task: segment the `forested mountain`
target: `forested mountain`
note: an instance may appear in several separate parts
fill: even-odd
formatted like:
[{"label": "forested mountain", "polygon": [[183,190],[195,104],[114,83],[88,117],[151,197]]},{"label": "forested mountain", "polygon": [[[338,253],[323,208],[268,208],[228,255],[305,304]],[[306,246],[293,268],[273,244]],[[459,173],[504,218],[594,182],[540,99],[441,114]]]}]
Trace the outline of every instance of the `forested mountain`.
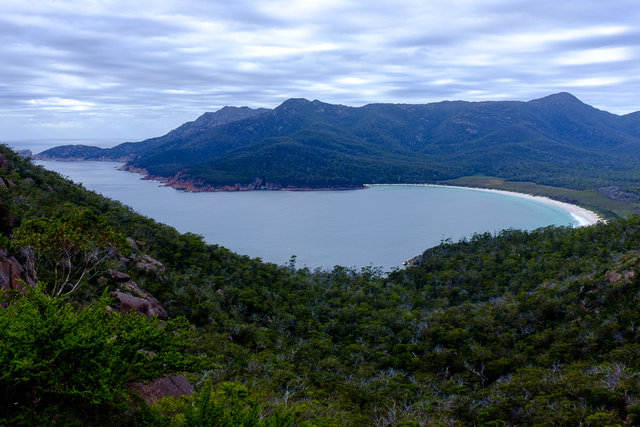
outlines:
[{"label": "forested mountain", "polygon": [[484,175],[578,189],[595,188],[610,185],[634,187],[640,179],[640,119],[638,113],[619,116],[586,105],[567,92],[527,102],[443,102],[419,105],[391,104],[372,104],[357,108],[300,99],[289,99],[273,110],[226,107],[214,113],[209,113],[162,136],[138,143],[128,143],[109,149],[81,146],[58,147],[41,153],[39,158],[114,159],[127,161],[128,168],[143,170],[152,176],[165,178],[173,185],[193,188],[212,189],[237,185],[244,188],[329,187],[358,187],[368,183],[432,182],[472,175]]},{"label": "forested mountain", "polygon": [[[496,235],[482,234],[458,243],[445,242],[417,257],[414,265],[387,275],[373,268],[356,271],[341,267],[319,272],[296,268],[294,263],[278,266],[241,256],[138,215],[122,205],[85,190],[1,147],[0,168],[0,283],[3,288],[0,315],[0,425],[72,424],[83,425],[456,425],[639,425],[640,413],[640,217],[633,216],[579,229],[549,227],[532,232],[508,230]],[[171,374],[182,374],[196,386],[191,397],[167,398],[151,407],[139,400],[133,384]],[[134,313],[124,314],[122,294],[135,281],[137,292],[129,298],[156,298],[168,319],[164,321]],[[77,288],[59,281],[59,271],[68,272]],[[92,274],[73,275],[79,268]]]}]

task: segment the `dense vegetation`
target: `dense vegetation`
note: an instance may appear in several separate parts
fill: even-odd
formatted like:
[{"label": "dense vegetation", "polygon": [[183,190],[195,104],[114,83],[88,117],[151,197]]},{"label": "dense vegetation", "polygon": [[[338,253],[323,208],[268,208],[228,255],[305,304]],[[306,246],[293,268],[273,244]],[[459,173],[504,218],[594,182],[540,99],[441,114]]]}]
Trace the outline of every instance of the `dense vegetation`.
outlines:
[{"label": "dense vegetation", "polygon": [[636,189],[640,180],[640,139],[638,114],[619,116],[590,107],[569,94],[562,93],[527,102],[445,102],[421,105],[373,104],[357,108],[291,98],[273,110],[226,107],[215,113],[207,113],[193,122],[187,123],[163,136],[138,143],[126,143],[110,149],[78,146],[57,147],[43,153],[42,158],[114,159],[127,161],[129,166],[146,170],[150,175],[190,181],[196,187],[219,187],[237,184],[247,187],[355,187],[370,183],[430,183],[467,176],[481,175],[582,190],[611,186]]},{"label": "dense vegetation", "polygon": [[[12,252],[42,222],[52,229],[76,216],[138,242],[120,251],[149,254],[167,267],[161,274],[142,272],[129,265],[118,265],[166,306],[175,327],[156,328],[154,320],[104,311],[112,284],[97,273],[82,283],[81,291],[54,298],[44,289],[10,297],[0,311],[0,388],[4,397],[0,418],[7,424],[36,422],[44,417],[55,422],[113,424],[243,425],[640,425],[640,217],[634,216],[580,229],[547,228],[531,232],[508,230],[496,235],[480,234],[460,243],[446,242],[423,253],[412,267],[386,275],[373,268],[356,271],[338,266],[322,272],[295,268],[295,261],[282,267],[237,255],[216,245],[206,245],[198,235],[182,234],[85,190],[3,149],[10,165],[1,175],[17,186],[1,191],[3,212],[14,219],[3,229],[2,248]],[[182,371],[196,384],[197,393],[190,398],[168,399],[150,409],[134,400],[124,383]],[[128,340],[105,347],[105,337],[121,336],[125,327],[134,339],[142,335],[133,347]],[[159,365],[138,369],[148,350],[157,354]],[[108,368],[122,365],[131,371],[117,376]],[[54,278],[44,259],[39,276]],[[98,371],[89,362],[94,354],[104,363]],[[195,329],[185,328],[182,315]],[[95,248],[103,241],[88,239]]]}]

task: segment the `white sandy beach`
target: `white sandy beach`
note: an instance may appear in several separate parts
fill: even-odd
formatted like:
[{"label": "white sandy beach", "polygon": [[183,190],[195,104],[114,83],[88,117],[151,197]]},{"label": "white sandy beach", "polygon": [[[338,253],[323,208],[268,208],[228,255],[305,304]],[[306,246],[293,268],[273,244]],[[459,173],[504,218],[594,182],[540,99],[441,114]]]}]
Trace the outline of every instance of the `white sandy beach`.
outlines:
[{"label": "white sandy beach", "polygon": [[555,200],[542,196],[537,196],[529,194],[503,190],[481,188],[475,187],[469,187],[433,184],[373,184],[365,186],[388,185],[399,185],[424,186],[454,188],[488,192],[508,195],[533,200],[558,207],[569,212],[578,224],[579,227],[592,225],[605,220],[594,212],[576,205]]}]

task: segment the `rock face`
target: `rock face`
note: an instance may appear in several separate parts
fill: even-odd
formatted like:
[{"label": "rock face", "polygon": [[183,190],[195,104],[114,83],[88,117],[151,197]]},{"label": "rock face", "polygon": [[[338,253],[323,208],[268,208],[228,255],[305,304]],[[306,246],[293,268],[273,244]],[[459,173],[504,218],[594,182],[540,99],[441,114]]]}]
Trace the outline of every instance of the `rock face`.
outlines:
[{"label": "rock face", "polygon": [[14,290],[24,292],[27,286],[36,286],[37,282],[37,276],[33,265],[33,261],[29,252],[25,249],[21,249],[16,256],[9,256],[5,251],[0,249],[0,289],[5,290]]},{"label": "rock face", "polygon": [[130,385],[131,389],[139,393],[140,396],[147,404],[151,405],[158,400],[168,396],[177,397],[183,395],[189,395],[194,392],[194,388],[184,376],[180,375],[181,376],[171,376],[157,379],[147,384],[139,383],[134,383]]}]

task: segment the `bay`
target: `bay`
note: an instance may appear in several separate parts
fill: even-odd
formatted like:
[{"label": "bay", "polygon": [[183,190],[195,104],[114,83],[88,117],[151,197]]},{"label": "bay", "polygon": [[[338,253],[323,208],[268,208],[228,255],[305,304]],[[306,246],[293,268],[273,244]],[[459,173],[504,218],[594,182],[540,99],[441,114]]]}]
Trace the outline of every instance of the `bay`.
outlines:
[{"label": "bay", "polygon": [[80,162],[38,161],[41,165],[62,174],[92,190],[130,206],[138,212],[174,227],[180,231],[200,234],[209,243],[219,244],[236,252],[280,264],[287,263],[294,254],[297,258],[297,266],[331,268],[335,265],[360,268],[368,266],[381,267],[385,270],[402,267],[402,262],[447,239],[457,240],[483,232],[496,232],[507,228],[530,229],[551,225],[576,225],[570,213],[558,207],[523,198],[471,189],[422,186],[376,186],[363,190],[341,191],[265,191],[188,193],[164,186],[154,181],[142,180],[140,175],[118,171],[119,162]]}]

